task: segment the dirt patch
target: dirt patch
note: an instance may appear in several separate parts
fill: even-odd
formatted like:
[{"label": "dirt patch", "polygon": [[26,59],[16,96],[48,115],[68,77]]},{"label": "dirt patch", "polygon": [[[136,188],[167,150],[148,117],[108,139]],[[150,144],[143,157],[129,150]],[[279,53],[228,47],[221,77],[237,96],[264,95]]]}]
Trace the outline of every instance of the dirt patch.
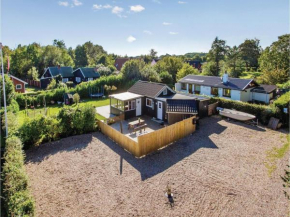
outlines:
[{"label": "dirt patch", "polygon": [[[288,203],[283,193],[282,181],[280,177],[283,173],[289,158],[289,150],[282,159],[276,161],[277,168],[269,177],[265,162],[267,158],[266,153],[274,147],[282,147],[285,142],[280,141],[285,134],[281,132],[260,129],[236,122],[229,122],[218,117],[212,117],[200,120],[200,128],[194,134],[183,139],[170,146],[144,158],[137,159],[102,134],[98,133],[72,137],[38,147],[28,151],[26,167],[30,178],[31,187],[36,200],[37,216],[44,216],[287,216]],[[171,204],[165,196],[166,187],[169,182],[172,188],[174,204]]]}]

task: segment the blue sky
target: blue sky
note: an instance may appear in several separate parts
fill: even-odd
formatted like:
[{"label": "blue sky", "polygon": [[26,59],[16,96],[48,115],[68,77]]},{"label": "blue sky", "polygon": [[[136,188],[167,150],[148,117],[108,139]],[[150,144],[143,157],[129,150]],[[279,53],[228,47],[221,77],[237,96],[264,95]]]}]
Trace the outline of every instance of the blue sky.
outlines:
[{"label": "blue sky", "polygon": [[74,47],[87,41],[102,45],[107,52],[123,55],[132,55],[147,54],[151,48],[157,49],[159,55],[167,53],[172,54],[184,54],[188,52],[208,52],[212,42],[216,36],[227,41],[229,46],[238,45],[247,38],[251,39],[256,37],[261,40],[262,47],[269,46],[280,35],[289,33],[289,5],[288,0],[172,0],[125,0],[119,1],[97,0],[2,0],[1,15],[1,40],[4,44],[14,48],[19,44],[26,44],[37,42],[43,45],[51,44],[54,39],[64,40],[67,46]]}]

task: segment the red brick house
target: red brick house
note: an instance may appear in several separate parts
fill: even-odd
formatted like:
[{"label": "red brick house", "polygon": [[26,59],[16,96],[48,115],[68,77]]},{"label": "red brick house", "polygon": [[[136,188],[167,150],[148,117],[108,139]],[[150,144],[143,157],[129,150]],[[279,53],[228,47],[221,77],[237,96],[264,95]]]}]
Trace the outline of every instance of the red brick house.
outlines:
[{"label": "red brick house", "polygon": [[28,83],[14,76],[10,75],[9,76],[11,80],[12,80],[14,85],[15,91],[21,93],[25,93],[25,85],[28,84]]}]

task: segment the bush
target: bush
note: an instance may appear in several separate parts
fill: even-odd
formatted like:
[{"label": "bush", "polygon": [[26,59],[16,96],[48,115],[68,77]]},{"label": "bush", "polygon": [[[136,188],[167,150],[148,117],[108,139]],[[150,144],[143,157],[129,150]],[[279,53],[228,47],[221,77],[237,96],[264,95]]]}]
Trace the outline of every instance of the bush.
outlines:
[{"label": "bush", "polygon": [[14,99],[12,99],[10,104],[7,108],[7,111],[11,111],[11,112],[15,113],[19,112],[19,106],[16,100]]},{"label": "bush", "polygon": [[24,154],[22,150],[22,144],[19,138],[15,137],[9,137],[6,141],[6,150],[4,154],[4,163],[2,176],[3,184],[3,194],[8,217],[9,216],[34,216],[35,208],[35,203],[28,189],[28,178],[25,170],[24,163]]},{"label": "bush", "polygon": [[59,119],[59,126],[61,134],[65,137],[75,135],[91,132],[95,130],[95,110],[96,109],[91,106],[87,106],[80,109],[78,108],[74,109],[72,108],[63,108],[59,113],[57,118]]},{"label": "bush", "polygon": [[76,93],[73,95],[73,99],[74,103],[78,104],[80,100],[80,97],[78,93]]},{"label": "bush", "polygon": [[27,149],[33,146],[38,145],[44,142],[57,140],[60,136],[60,133],[58,125],[58,121],[53,117],[49,117],[42,116],[35,118],[31,119],[27,119],[21,127],[20,126],[19,133],[20,137],[22,140],[24,144],[24,149]]},{"label": "bush", "polygon": [[238,101],[225,99],[216,97],[212,97],[209,103],[218,102],[219,106],[220,107],[230,109],[234,109],[239,111],[248,113],[256,116],[260,122],[261,121],[263,124],[267,124],[269,120],[271,117],[275,117],[280,118],[281,114],[280,110],[274,107],[264,105],[252,104],[246,102],[242,102]]},{"label": "bush", "polygon": [[290,100],[290,92],[288,92],[286,93],[281,96],[276,100],[274,101],[273,105],[281,109],[282,110],[284,109],[282,108],[287,108],[289,104]]}]

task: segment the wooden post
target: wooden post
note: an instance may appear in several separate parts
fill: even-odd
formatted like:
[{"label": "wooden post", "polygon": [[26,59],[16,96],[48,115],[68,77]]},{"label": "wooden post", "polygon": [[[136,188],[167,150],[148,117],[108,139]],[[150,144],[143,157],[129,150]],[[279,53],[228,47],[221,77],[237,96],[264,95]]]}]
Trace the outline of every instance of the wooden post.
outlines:
[{"label": "wooden post", "polygon": [[120,132],[123,134],[122,121],[118,122],[120,123]]}]

